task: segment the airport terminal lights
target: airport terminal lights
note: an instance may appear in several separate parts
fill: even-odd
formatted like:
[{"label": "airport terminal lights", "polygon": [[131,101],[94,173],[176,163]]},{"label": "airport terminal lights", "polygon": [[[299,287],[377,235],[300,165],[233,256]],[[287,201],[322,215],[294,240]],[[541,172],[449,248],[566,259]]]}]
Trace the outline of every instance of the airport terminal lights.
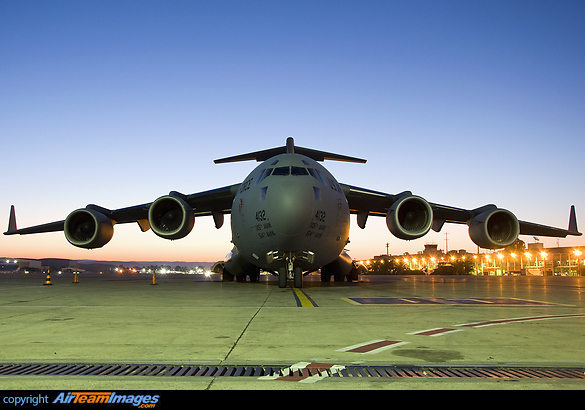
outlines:
[{"label": "airport terminal lights", "polygon": [[359,261],[361,272],[407,274],[412,270],[422,274],[465,274],[488,275],[567,276],[581,276],[585,274],[585,255],[580,247],[562,247],[544,248],[543,243],[532,243],[526,248],[508,249],[486,253],[471,254],[465,250],[451,251],[446,254],[434,244],[426,244],[424,250],[419,252],[415,255],[406,254],[398,255],[379,255],[370,260]]},{"label": "airport terminal lights", "polygon": [[[580,247],[562,247],[544,248],[543,243],[531,243],[525,250],[523,242],[519,248],[496,251],[489,253],[470,253],[464,250],[444,252],[435,244],[426,244],[425,249],[414,255],[406,253],[398,255],[385,254],[376,256],[368,260],[356,261],[361,274],[452,274],[493,275],[564,276],[585,276],[585,250]],[[39,260],[3,258],[0,267],[1,273],[39,271],[46,273],[50,263],[55,266],[56,260]],[[110,268],[118,273],[152,274],[152,268],[156,268],[156,273],[203,274],[209,276],[214,269],[209,270],[199,266],[195,268],[184,268],[177,266],[174,270],[163,266],[150,266],[146,268],[127,268],[121,266]],[[99,273],[94,266],[80,265],[77,261],[59,260],[59,269],[51,269],[55,272],[76,270],[85,273]]]}]

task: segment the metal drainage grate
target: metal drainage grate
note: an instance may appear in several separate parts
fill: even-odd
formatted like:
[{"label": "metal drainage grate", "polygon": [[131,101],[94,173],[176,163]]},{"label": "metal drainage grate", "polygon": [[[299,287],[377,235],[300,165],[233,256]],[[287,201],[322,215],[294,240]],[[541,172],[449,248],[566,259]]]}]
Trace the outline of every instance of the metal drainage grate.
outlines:
[{"label": "metal drainage grate", "polygon": [[[256,377],[269,376],[278,377],[291,376],[290,366],[282,365],[275,366],[259,365],[175,365],[153,364],[0,364],[0,376],[102,376],[145,376],[168,377]],[[585,367],[494,367],[472,366],[459,367],[437,366],[347,366],[333,371],[326,366],[295,369],[294,375],[301,377],[319,376],[326,377],[359,378],[463,378],[542,379],[585,379]]]}]

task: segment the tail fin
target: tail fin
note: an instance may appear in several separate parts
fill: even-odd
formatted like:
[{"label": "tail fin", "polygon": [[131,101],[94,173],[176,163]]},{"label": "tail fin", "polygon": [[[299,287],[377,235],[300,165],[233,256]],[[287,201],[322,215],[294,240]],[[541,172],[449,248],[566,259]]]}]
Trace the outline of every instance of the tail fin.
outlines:
[{"label": "tail fin", "polygon": [[292,137],[288,137],[285,146],[259,151],[239,155],[215,160],[216,164],[251,160],[255,160],[259,162],[268,160],[270,158],[277,155],[287,153],[294,153],[303,155],[318,161],[331,160],[347,162],[366,163],[365,159],[356,158],[328,152],[314,150],[302,147],[294,146],[294,140]]},{"label": "tail fin", "polygon": [[569,223],[568,230],[576,234],[580,234],[578,230],[577,223],[575,207],[576,206],[572,205],[570,211]]},{"label": "tail fin", "polygon": [[8,227],[7,234],[13,232],[17,230],[16,217],[15,213],[15,209],[14,205],[11,205],[11,207],[9,221]]}]

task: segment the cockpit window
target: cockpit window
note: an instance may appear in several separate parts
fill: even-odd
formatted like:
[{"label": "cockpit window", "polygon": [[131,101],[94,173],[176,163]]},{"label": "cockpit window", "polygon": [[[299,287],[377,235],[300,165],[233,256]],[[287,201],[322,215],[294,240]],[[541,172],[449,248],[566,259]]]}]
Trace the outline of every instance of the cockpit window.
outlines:
[{"label": "cockpit window", "polygon": [[281,176],[289,176],[287,175],[300,176],[311,175],[320,181],[324,181],[324,179],[318,177],[318,170],[316,174],[314,169],[296,166],[286,166],[284,167],[277,167],[273,169],[271,168],[267,169],[258,176],[256,184],[257,184],[264,179],[270,175]]},{"label": "cockpit window", "polygon": [[266,168],[259,174],[255,182],[254,181],[254,186],[258,184],[263,180],[270,175],[273,169],[271,168]]},{"label": "cockpit window", "polygon": [[288,167],[279,167],[275,168],[272,174],[272,175],[285,176],[289,175],[290,173],[290,167],[286,166]]},{"label": "cockpit window", "polygon": [[311,173],[309,174],[319,181],[324,185],[327,186],[326,180],[318,169],[308,168],[308,172]]},{"label": "cockpit window", "polygon": [[301,175],[309,175],[309,173],[307,169],[302,167],[292,166],[291,169],[291,174],[294,175],[298,176]]}]

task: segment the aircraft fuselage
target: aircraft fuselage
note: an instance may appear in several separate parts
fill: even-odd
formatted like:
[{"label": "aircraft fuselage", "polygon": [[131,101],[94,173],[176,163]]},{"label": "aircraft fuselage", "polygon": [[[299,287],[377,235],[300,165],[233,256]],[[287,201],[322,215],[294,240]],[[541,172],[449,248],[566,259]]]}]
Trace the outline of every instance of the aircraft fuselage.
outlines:
[{"label": "aircraft fuselage", "polygon": [[327,169],[311,158],[299,154],[289,153],[275,156],[265,161],[257,167],[245,178],[234,198],[231,215],[232,240],[239,255],[249,263],[265,270],[275,272],[283,268],[290,270],[293,266],[307,272],[317,269],[335,260],[342,252],[348,241],[350,222],[350,213],[346,197],[339,184]]}]

